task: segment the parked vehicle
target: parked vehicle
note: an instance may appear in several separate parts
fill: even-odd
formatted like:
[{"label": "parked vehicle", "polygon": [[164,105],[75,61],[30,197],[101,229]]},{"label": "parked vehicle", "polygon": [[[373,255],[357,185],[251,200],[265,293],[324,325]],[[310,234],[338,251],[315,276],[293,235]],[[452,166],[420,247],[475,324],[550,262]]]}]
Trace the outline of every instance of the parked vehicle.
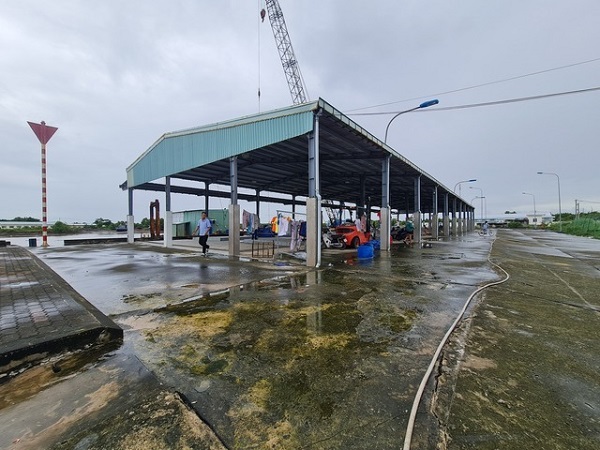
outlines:
[{"label": "parked vehicle", "polygon": [[347,248],[356,248],[363,244],[368,243],[371,238],[371,232],[366,232],[358,231],[355,224],[348,223],[335,227],[334,232],[330,234],[331,245],[332,247]]},{"label": "parked vehicle", "polygon": [[403,241],[408,233],[404,227],[397,226],[393,226],[391,231],[390,233],[393,240],[398,241]]}]

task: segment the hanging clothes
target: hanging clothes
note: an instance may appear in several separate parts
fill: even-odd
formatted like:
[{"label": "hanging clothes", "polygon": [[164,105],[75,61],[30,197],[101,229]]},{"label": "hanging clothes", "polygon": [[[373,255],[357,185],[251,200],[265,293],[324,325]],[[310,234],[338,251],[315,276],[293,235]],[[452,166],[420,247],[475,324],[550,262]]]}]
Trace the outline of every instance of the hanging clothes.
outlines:
[{"label": "hanging clothes", "polygon": [[357,231],[362,231],[362,223],[360,219],[358,217],[355,221],[355,224]]},{"label": "hanging clothes", "polygon": [[306,238],[307,228],[307,226],[306,221],[300,221],[299,230],[299,234],[302,238]]},{"label": "hanging clothes", "polygon": [[245,210],[243,210],[242,219],[242,225],[243,229],[247,230],[248,233],[251,233],[250,225],[251,219],[250,220],[251,215],[252,214]]},{"label": "hanging clothes", "polygon": [[298,247],[298,243],[300,239],[299,234],[299,222],[297,221],[292,221],[290,225],[291,236],[290,247],[290,251],[294,252],[296,251]]},{"label": "hanging clothes", "polygon": [[289,233],[289,226],[291,218],[280,216],[279,224],[279,228],[278,235],[281,236],[287,236]]}]

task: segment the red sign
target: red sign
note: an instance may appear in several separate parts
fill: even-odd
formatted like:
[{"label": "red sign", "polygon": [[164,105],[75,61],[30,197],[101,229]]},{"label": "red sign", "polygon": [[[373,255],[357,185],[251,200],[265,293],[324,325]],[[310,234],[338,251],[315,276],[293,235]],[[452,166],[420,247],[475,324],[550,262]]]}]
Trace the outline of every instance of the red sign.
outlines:
[{"label": "red sign", "polygon": [[28,123],[39,140],[42,145],[44,145],[50,140],[53,134],[59,129],[55,127],[47,126],[43,120],[40,124],[29,122]]}]

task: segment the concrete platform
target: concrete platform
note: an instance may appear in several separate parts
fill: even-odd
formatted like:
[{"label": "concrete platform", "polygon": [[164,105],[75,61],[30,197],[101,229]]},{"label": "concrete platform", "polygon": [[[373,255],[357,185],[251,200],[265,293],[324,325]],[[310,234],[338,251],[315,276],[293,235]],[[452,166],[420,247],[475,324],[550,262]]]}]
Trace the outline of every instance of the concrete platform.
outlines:
[{"label": "concrete platform", "polygon": [[93,306],[35,255],[25,248],[14,246],[0,247],[0,375],[5,375],[21,367],[66,350],[72,350],[112,342],[119,342],[123,337],[123,330]]},{"label": "concrete platform", "polygon": [[[400,448],[414,394],[436,347],[468,297],[482,284],[502,278],[490,263],[499,264],[510,273],[510,279],[479,294],[444,349],[438,369],[431,379],[418,412],[412,448],[544,448],[597,449],[600,432],[600,340],[598,336],[600,276],[600,241],[537,230],[499,230],[494,236],[464,235],[426,247],[397,245],[367,261],[359,261],[352,250],[326,252],[321,270],[309,271],[301,264],[278,265],[280,261],[227,257],[227,243],[210,237],[210,255],[202,258],[197,240],[181,241],[168,250],[160,243],[60,246],[30,250],[126,331],[124,343],[118,350],[102,357],[79,351],[83,363],[61,362],[59,373],[49,364],[40,364],[13,378],[0,380],[0,449],[120,448],[192,448],[201,441],[182,419],[191,415],[194,430],[205,424],[226,448],[262,448],[269,441],[281,448]],[[8,291],[6,269],[1,265],[2,308]],[[1,255],[16,264],[15,257],[32,258],[25,249],[22,255]],[[173,445],[172,436],[186,440],[188,447]]]}]

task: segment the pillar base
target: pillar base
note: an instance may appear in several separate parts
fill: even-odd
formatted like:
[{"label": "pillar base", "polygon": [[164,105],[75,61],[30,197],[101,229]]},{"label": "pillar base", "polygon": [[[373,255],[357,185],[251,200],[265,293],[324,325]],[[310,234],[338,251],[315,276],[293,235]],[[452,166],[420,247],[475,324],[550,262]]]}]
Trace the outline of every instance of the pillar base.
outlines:
[{"label": "pillar base", "polygon": [[229,204],[229,219],[228,221],[229,229],[228,250],[229,256],[238,257],[240,256],[240,230],[239,232],[240,224],[240,205],[236,204]]},{"label": "pillar base", "polygon": [[389,208],[381,208],[380,213],[380,247],[381,251],[389,251],[390,249],[391,220]]},{"label": "pillar base", "polygon": [[132,215],[128,215],[127,218],[127,242],[131,244],[135,243],[134,242],[134,233],[135,229],[134,216]]},{"label": "pillar base", "polygon": [[163,245],[165,248],[169,248],[173,246],[173,226],[172,211],[166,211],[164,220],[163,241]]}]

